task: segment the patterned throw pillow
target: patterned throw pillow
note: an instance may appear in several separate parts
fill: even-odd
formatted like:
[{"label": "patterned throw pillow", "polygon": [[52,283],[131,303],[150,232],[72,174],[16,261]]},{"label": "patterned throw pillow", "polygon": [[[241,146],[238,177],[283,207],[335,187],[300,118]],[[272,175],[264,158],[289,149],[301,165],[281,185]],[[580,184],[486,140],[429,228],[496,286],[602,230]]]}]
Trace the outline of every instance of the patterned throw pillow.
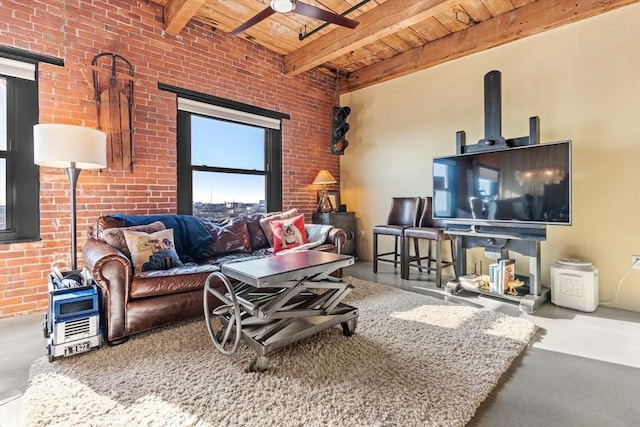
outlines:
[{"label": "patterned throw pillow", "polygon": [[166,270],[175,267],[184,266],[175,250],[173,235],[173,229],[167,229],[152,233],[146,233],[137,231],[123,230],[124,235],[132,258],[132,262],[134,266],[134,272],[142,272],[154,270]]},{"label": "patterned throw pillow", "polygon": [[131,260],[131,255],[124,236],[124,230],[134,231],[138,231],[146,233],[152,233],[166,229],[165,225],[159,221],[151,223],[152,224],[118,228],[109,228],[102,230],[99,236],[103,241],[119,250]]},{"label": "patterned throw pillow", "polygon": [[282,220],[271,221],[270,224],[274,238],[274,253],[287,249],[290,249],[307,243],[307,239],[304,222],[304,215],[302,214],[293,218]]},{"label": "patterned throw pillow", "polygon": [[295,208],[288,211],[283,212],[275,214],[268,213],[266,217],[260,219],[260,224],[266,236],[270,246],[274,248],[274,238],[272,229],[270,223],[274,221],[278,221],[292,218],[298,215],[298,210]]}]

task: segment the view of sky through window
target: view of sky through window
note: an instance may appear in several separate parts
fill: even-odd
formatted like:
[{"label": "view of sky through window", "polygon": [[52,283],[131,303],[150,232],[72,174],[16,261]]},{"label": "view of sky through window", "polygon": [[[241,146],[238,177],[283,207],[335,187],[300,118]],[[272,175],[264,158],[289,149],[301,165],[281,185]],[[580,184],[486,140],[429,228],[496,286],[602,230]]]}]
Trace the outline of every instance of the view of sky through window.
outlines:
[{"label": "view of sky through window", "polygon": [[[264,171],[265,165],[264,154],[265,132],[263,128],[256,127],[193,115],[191,125],[191,163],[195,166],[220,167],[225,168]],[[213,172],[193,171],[193,203],[212,203],[257,203],[265,199],[265,175],[255,175]]]}]

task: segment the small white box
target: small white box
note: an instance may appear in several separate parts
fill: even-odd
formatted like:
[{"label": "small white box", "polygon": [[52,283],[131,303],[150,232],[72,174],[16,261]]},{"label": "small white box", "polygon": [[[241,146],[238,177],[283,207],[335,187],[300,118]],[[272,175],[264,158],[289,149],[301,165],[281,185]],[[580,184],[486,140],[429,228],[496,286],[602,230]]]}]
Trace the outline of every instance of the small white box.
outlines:
[{"label": "small white box", "polygon": [[590,262],[572,259],[559,259],[551,268],[551,299],[553,304],[560,306],[587,312],[593,312],[597,307],[599,303],[599,290],[598,269],[592,266]]}]

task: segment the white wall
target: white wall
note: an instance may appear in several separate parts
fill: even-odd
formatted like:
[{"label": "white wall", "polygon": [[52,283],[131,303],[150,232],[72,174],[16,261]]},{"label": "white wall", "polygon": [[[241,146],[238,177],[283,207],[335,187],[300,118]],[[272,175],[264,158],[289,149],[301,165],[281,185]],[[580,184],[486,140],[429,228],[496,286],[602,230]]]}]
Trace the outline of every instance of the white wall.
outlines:
[{"label": "white wall", "polygon": [[[484,75],[492,69],[502,72],[502,135],[507,138],[528,136],[529,116],[540,116],[541,143],[569,139],[573,140],[573,224],[569,226],[548,226],[546,241],[542,243],[542,283],[549,285],[549,267],[560,257],[574,257],[589,260],[600,270],[600,300],[613,300],[618,284],[631,263],[631,254],[640,254],[640,47],[640,4],[634,4],[602,15],[374,86],[343,95],[340,103],[351,107],[349,139],[350,145],[341,160],[341,200],[358,216],[358,227],[366,235],[359,239],[359,256],[371,260],[372,226],[386,221],[391,196],[431,196],[431,161],[434,156],[455,154],[455,133],[460,130],[466,131],[468,144],[473,144],[484,136]],[[632,270],[623,282],[615,307],[640,311],[640,271]],[[468,264],[484,256],[475,250],[468,255]]]}]

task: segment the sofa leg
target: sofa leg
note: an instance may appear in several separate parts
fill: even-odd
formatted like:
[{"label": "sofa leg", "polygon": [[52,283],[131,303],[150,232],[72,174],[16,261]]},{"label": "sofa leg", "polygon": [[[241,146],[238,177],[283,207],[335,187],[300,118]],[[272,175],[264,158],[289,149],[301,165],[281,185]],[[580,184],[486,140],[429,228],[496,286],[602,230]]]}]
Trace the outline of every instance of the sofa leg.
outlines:
[{"label": "sofa leg", "polygon": [[129,337],[128,336],[122,338],[110,341],[106,341],[109,346],[114,346],[122,344],[128,341]]}]

